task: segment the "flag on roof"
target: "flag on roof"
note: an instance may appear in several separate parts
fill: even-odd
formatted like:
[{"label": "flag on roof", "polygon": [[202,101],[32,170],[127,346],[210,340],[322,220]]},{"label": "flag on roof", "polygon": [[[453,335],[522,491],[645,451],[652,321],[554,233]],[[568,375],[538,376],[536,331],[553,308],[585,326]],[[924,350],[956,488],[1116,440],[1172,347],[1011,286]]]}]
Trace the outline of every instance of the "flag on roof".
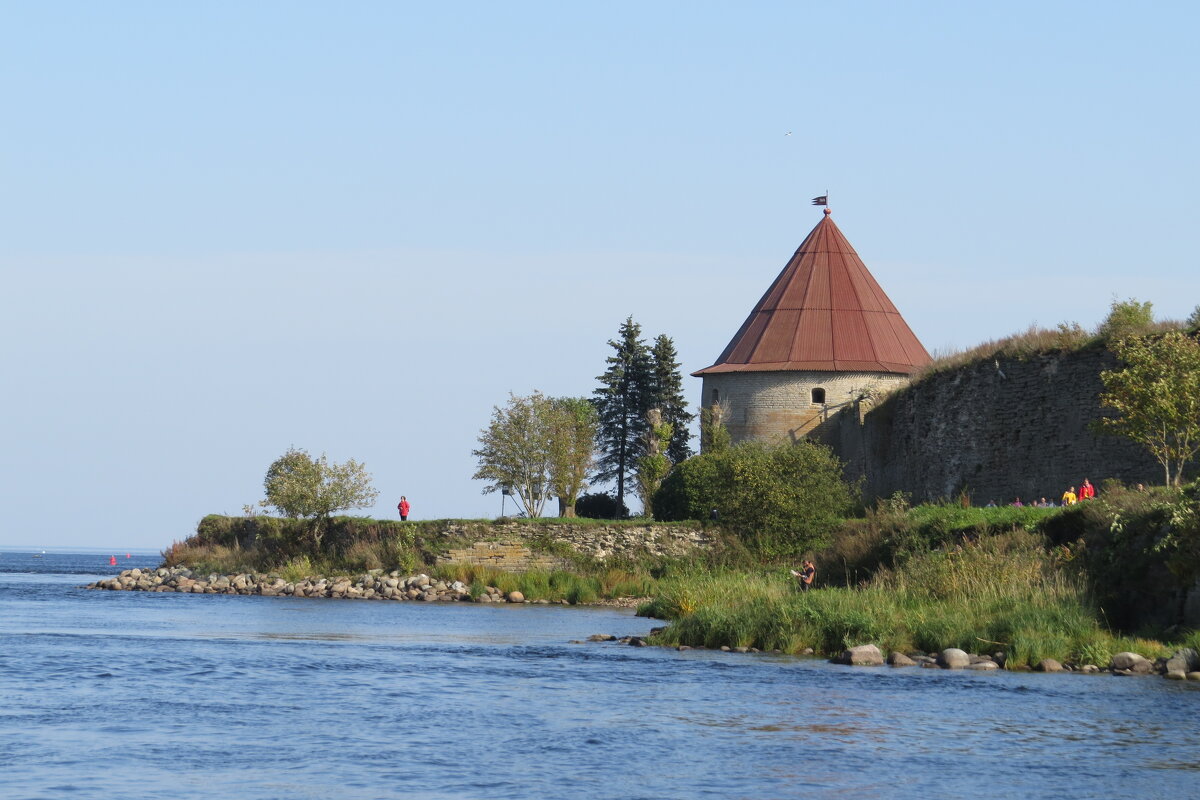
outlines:
[{"label": "flag on roof", "polygon": [[812,204],[818,206],[827,206],[828,195],[822,195],[812,199]]}]

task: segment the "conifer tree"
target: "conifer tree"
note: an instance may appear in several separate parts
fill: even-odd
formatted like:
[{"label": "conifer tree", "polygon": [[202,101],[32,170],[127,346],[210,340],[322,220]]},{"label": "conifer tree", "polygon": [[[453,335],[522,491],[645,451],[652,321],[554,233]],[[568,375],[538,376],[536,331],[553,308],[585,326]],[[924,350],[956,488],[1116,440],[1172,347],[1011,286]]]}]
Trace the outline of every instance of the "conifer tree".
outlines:
[{"label": "conifer tree", "polygon": [[695,416],[688,412],[682,389],[682,377],[673,340],[664,334],[655,338],[651,352],[652,380],[650,407],[661,410],[662,422],[672,426],[672,436],[665,453],[672,464],[678,464],[693,454],[690,445],[691,434],[688,426]]},{"label": "conifer tree", "polygon": [[641,327],[629,316],[620,328],[618,339],[608,341],[615,352],[606,359],[608,366],[604,374],[597,378],[601,384],[594,392],[593,399],[599,418],[598,452],[596,480],[601,481],[615,481],[617,486],[616,508],[624,508],[625,486],[643,452],[646,417],[652,397],[652,359],[649,349],[641,335]]}]

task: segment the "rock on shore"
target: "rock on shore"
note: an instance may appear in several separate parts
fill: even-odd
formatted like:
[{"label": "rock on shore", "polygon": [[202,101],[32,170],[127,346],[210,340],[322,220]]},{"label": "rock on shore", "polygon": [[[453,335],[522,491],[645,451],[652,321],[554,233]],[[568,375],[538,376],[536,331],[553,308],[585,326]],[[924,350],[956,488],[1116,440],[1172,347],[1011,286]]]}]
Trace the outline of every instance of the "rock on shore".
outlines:
[{"label": "rock on shore", "polygon": [[308,578],[294,583],[272,574],[243,573],[228,575],[210,574],[203,577],[182,566],[155,570],[129,569],[114,577],[89,584],[86,588],[101,590],[223,594],[439,602],[523,603],[527,602],[520,592],[510,592],[507,598],[497,587],[486,587],[486,591],[473,599],[467,586],[457,581],[449,583],[431,578],[424,574],[404,576],[397,572],[384,573],[381,569],[355,576]]}]

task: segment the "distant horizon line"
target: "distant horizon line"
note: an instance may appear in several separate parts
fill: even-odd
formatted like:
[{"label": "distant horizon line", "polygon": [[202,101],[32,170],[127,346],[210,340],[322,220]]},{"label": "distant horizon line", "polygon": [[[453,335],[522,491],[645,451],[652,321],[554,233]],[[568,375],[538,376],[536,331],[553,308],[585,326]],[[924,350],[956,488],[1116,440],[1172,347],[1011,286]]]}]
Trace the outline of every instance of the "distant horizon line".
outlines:
[{"label": "distant horizon line", "polygon": [[113,555],[126,554],[137,555],[161,555],[161,548],[133,547],[105,548],[74,546],[52,545],[33,546],[29,545],[0,545],[0,555],[6,552],[23,553],[36,553],[40,552],[66,554],[71,553],[89,555]]}]

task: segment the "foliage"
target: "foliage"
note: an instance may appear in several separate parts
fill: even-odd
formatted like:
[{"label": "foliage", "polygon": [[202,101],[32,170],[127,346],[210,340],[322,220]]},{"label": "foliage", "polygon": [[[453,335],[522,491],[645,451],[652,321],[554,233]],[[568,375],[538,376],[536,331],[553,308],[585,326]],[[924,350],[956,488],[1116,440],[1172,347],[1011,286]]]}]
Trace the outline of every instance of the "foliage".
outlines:
[{"label": "foliage", "polygon": [[599,423],[598,448],[600,452],[596,479],[600,481],[616,480],[616,499],[618,508],[624,505],[626,483],[640,456],[645,426],[645,415],[651,406],[652,392],[652,361],[650,352],[641,336],[641,327],[629,316],[619,329],[619,339],[608,341],[615,352],[606,359],[608,366],[604,374],[597,378],[601,384],[594,392],[593,400],[598,412]]},{"label": "foliage", "polygon": [[594,464],[594,445],[598,429],[598,416],[594,405],[585,398],[562,397],[550,400],[549,419],[550,436],[549,449],[549,474],[551,490],[559,498],[560,517],[574,517],[576,501],[581,492],[588,487],[586,480]]},{"label": "foliage", "polygon": [[740,646],[796,653],[807,647],[831,656],[846,647],[871,642],[886,650],[930,652],[956,646],[971,652],[1005,652],[1008,667],[1030,665],[1047,656],[1069,662],[1074,653],[1112,651],[1115,641],[1100,625],[1082,583],[1058,571],[1036,534],[1018,533],[916,557],[902,573],[885,572],[858,589],[822,588],[801,594],[785,570],[747,572],[697,570],[660,580],[654,599],[638,612],[674,621],[656,640],[660,643],[711,647]]},{"label": "foliage", "polygon": [[[675,347],[671,337],[660,335],[655,338],[651,351],[651,395],[649,407],[660,409],[663,423],[671,426],[671,437],[665,452],[671,464],[677,464],[692,455],[689,425],[695,416],[687,411],[687,404],[683,396],[682,377]],[[646,515],[651,514],[647,508]]]},{"label": "foliage", "polygon": [[290,448],[286,453],[270,465],[264,480],[266,504],[274,507],[283,515],[290,518],[308,518],[314,520],[310,532],[319,550],[328,521],[335,511],[373,506],[379,492],[373,488],[370,475],[362,464],[351,459],[341,464],[329,462],[325,454],[315,459],[302,449]]},{"label": "foliage", "polygon": [[624,504],[618,505],[616,498],[612,495],[607,493],[592,493],[584,495],[577,500],[575,505],[576,513],[579,517],[584,518],[607,520],[623,519],[629,516],[629,510]]},{"label": "foliage", "polygon": [[930,504],[909,508],[903,497],[893,497],[879,503],[862,518],[848,520],[839,527],[829,546],[816,554],[817,569],[827,582],[853,586],[869,580],[883,569],[900,570],[911,559],[945,548],[950,548],[1015,531],[1039,531],[1044,521],[1060,512],[1059,508],[1041,508],[1030,506],[971,507],[965,508],[958,504]]},{"label": "foliage", "polygon": [[829,449],[808,440],[772,445],[756,442],[739,443],[724,450],[696,456],[675,467],[653,501],[661,519],[707,519],[710,508],[718,508],[721,522],[736,531],[743,539],[757,541],[765,556],[795,555],[822,542],[854,505],[853,493],[842,477],[841,464]]},{"label": "foliage", "polygon": [[552,456],[552,402],[538,391],[524,398],[511,393],[505,408],[494,407],[491,423],[479,436],[480,447],[472,452],[479,462],[473,479],[491,481],[483,490],[484,494],[506,489],[513,491],[526,514],[531,517],[540,517],[547,501],[553,492],[550,476]]},{"label": "foliage", "polygon": [[1100,337],[1110,342],[1133,336],[1140,336],[1149,333],[1154,325],[1152,302],[1140,302],[1132,298],[1123,301],[1113,300],[1108,316],[1099,325],[1097,333]]},{"label": "foliage", "polygon": [[731,444],[731,436],[727,427],[728,409],[719,402],[714,402],[709,406],[703,407],[700,412],[701,426],[701,448],[703,453],[714,453],[728,448]]},{"label": "foliage", "polygon": [[1087,577],[1092,592],[1110,624],[1127,631],[1143,628],[1166,628],[1181,621],[1180,597],[1200,578],[1200,483],[1181,488],[1157,487],[1144,491],[1123,489],[1106,492],[1098,498],[1066,508],[1043,524],[1043,529],[1063,561]]},{"label": "foliage", "polygon": [[667,452],[672,442],[673,426],[664,420],[663,412],[655,408],[647,412],[647,429],[644,434],[644,453],[638,460],[636,476],[639,497],[643,500],[643,516],[653,516],[653,497],[670,470],[672,464]]},{"label": "foliage", "polygon": [[1166,484],[1180,486],[1184,467],[1200,450],[1200,341],[1177,330],[1159,336],[1118,339],[1112,343],[1113,350],[1125,366],[1119,369],[1102,372],[1100,377],[1105,388],[1100,397],[1101,406],[1112,409],[1116,416],[1102,418],[1099,422],[1101,429],[1128,437],[1150,451],[1163,467]]},{"label": "foliage", "polygon": [[1194,333],[1200,331],[1200,305],[1197,305],[1187,319],[1184,324],[1187,330]]}]

